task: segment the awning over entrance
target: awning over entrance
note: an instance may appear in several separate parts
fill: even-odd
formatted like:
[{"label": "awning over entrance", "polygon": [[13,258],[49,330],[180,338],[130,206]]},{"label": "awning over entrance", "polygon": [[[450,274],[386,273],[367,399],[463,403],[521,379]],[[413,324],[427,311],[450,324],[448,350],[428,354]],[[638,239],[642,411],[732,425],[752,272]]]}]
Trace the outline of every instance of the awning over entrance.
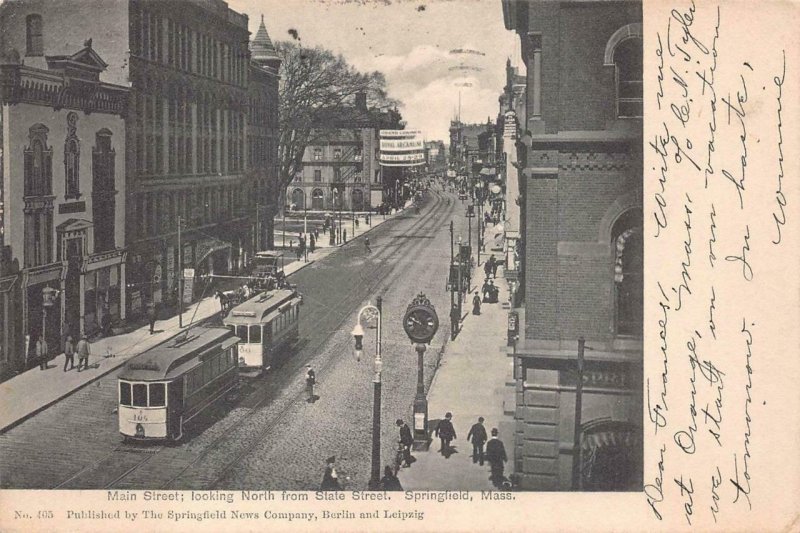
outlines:
[{"label": "awning over entrance", "polygon": [[231,248],[231,244],[217,239],[207,239],[202,241],[198,241],[196,251],[196,259],[195,264],[200,265],[209,256],[215,252]]}]

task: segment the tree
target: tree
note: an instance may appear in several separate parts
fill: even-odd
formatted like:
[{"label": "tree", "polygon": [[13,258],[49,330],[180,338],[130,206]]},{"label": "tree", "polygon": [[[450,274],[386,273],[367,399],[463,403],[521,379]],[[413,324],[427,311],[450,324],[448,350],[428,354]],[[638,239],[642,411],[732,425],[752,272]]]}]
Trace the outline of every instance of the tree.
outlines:
[{"label": "tree", "polygon": [[[385,111],[397,106],[397,102],[388,97],[385,88],[386,83],[383,74],[379,72],[361,73],[347,63],[343,57],[321,47],[308,48],[289,42],[277,42],[276,51],[282,56],[279,117],[280,125],[279,150],[279,191],[284,191],[301,169],[304,152],[309,145],[322,140],[329,131],[318,126],[347,120],[354,109],[349,105],[358,93],[366,93],[368,107],[375,112]],[[399,115],[395,109],[388,114],[399,122]]]}]

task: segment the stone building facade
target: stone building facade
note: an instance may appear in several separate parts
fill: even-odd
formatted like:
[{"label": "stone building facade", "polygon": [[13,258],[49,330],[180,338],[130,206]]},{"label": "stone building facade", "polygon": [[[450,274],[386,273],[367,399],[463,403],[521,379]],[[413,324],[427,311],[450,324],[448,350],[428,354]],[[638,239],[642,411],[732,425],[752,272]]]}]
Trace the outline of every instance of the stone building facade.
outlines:
[{"label": "stone building facade", "polygon": [[399,122],[399,114],[393,111],[383,112],[367,108],[366,93],[355,94],[354,105],[343,107],[328,119],[319,118],[313,134],[314,141],[306,147],[303,157],[302,169],[286,189],[287,209],[301,211],[306,209],[317,211],[349,210],[360,211],[370,210],[384,203],[387,189],[391,188],[387,181],[388,172],[379,163],[379,129],[395,129]]},{"label": "stone building facade", "polygon": [[48,46],[53,38],[45,33],[49,17],[39,10],[16,10],[20,5],[13,2],[0,6],[0,32],[4,36],[0,48],[0,125],[2,145],[2,270],[0,274],[0,306],[2,310],[2,351],[0,373],[4,377],[34,365],[33,348],[39,336],[45,337],[50,353],[60,353],[66,335],[92,334],[126,319],[125,164],[126,140],[124,118],[128,101],[128,88],[101,80],[109,64],[94,50],[91,38],[67,55]]},{"label": "stone building facade", "polygon": [[562,2],[502,0],[506,28],[518,32],[527,73],[525,117],[521,119],[517,156],[520,176],[522,267],[524,271],[524,328],[515,354],[516,400],[515,466],[522,488],[532,490],[641,490],[642,482],[642,182],[642,4],[635,2]]}]

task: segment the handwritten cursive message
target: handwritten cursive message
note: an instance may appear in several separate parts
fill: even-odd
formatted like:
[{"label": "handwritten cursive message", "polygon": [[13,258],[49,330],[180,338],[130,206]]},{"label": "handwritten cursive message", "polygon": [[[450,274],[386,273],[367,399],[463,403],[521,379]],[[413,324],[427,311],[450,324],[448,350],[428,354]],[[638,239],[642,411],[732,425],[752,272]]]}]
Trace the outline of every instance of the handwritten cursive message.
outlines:
[{"label": "handwritten cursive message", "polygon": [[787,99],[797,99],[797,85],[786,82],[796,66],[777,35],[768,47],[762,40],[757,48],[742,45],[753,41],[753,28],[741,22],[755,15],[739,4],[685,1],[650,10],[655,17],[645,44],[645,80],[647,107],[645,126],[645,225],[650,238],[646,252],[646,294],[645,436],[646,444],[644,500],[653,518],[686,526],[724,523],[726,514],[750,513],[763,499],[757,488],[765,472],[759,470],[758,444],[772,437],[760,422],[768,413],[767,398],[772,392],[764,376],[773,371],[774,353],[764,348],[776,338],[770,315],[782,301],[774,264],[787,256],[792,224],[792,203],[797,201],[787,183],[785,129],[789,118],[785,112]]}]

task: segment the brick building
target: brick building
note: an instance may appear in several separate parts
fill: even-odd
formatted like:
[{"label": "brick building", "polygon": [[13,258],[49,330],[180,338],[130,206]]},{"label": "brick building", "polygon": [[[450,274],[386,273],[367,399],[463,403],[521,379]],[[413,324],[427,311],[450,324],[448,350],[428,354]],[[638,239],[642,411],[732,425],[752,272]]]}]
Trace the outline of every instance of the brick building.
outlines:
[{"label": "brick building", "polygon": [[[642,4],[634,2],[579,1],[555,2],[502,0],[506,28],[518,32],[527,73],[525,116],[520,125],[518,152],[524,282],[524,328],[515,356],[516,398],[515,468],[522,488],[533,490],[641,490],[642,478],[642,118]],[[585,338],[585,351],[579,356],[579,338]],[[578,369],[583,358],[582,380]]]},{"label": "brick building", "polygon": [[2,199],[0,280],[0,373],[3,377],[36,364],[33,348],[40,335],[46,339],[50,354],[60,353],[65,335],[91,334],[126,317],[125,212],[125,116],[129,88],[102,80],[108,65],[94,49],[91,38],[65,54],[63,48],[49,46],[54,40],[45,33],[49,17],[25,4],[10,2],[0,6],[0,169]]},{"label": "brick building", "polygon": [[379,162],[379,130],[384,129],[395,129],[399,125],[400,115],[394,111],[384,112],[368,108],[365,93],[358,93],[352,106],[344,106],[317,120],[312,136],[315,140],[306,147],[303,157],[302,169],[286,189],[287,208],[298,210],[368,210],[384,203],[385,189],[391,189],[391,184],[387,184],[387,177],[393,173],[382,168]]},{"label": "brick building", "polygon": [[241,266],[254,249],[269,246],[277,180],[278,72],[279,63],[262,22],[251,57],[247,16],[234,11],[222,0],[81,0],[9,0],[3,4],[4,43],[24,50],[26,16],[37,15],[41,21],[36,36],[43,44],[46,55],[73,55],[85,39],[93,38],[93,51],[108,64],[100,74],[101,82],[129,87],[123,144],[116,144],[117,160],[125,165],[118,175],[126,177],[125,188],[120,188],[116,207],[125,211],[120,227],[125,229],[128,315],[141,313],[147,301],[176,304],[179,259],[177,221],[182,220],[182,266],[194,269],[196,275],[224,272]]}]

